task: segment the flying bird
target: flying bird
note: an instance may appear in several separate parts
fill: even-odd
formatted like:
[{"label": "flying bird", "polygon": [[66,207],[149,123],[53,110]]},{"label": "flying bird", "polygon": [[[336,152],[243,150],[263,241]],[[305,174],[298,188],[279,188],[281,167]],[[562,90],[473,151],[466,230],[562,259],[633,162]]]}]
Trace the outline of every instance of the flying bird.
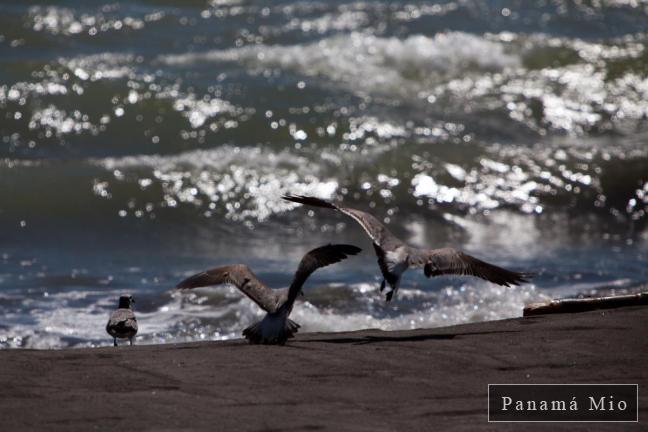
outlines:
[{"label": "flying bird", "polygon": [[132,296],[120,296],[119,301],[118,308],[112,313],[106,327],[106,331],[114,338],[114,346],[117,346],[117,339],[129,339],[131,345],[133,345],[133,341],[138,330],[138,326],[136,318],[131,307],[132,303],[134,303]]},{"label": "flying bird", "polygon": [[410,267],[418,268],[422,267],[426,277],[430,277],[450,274],[475,276],[499,285],[508,286],[526,283],[532,275],[528,273],[510,271],[483,261],[453,248],[429,249],[420,249],[409,246],[394,235],[379,221],[373,216],[363,211],[339,206],[327,201],[315,197],[296,195],[283,195],[282,199],[305,205],[326,208],[336,210],[352,218],[359,223],[371,239],[378,259],[378,264],[383,276],[380,288],[381,293],[388,283],[392,290],[386,293],[386,300],[390,301],[399,289],[402,274]]},{"label": "flying bird", "polygon": [[179,283],[176,288],[181,289],[188,289],[213,285],[228,284],[234,285],[267,313],[262,320],[249,326],[243,331],[243,335],[250,343],[275,344],[283,345],[288,338],[292,338],[301,326],[288,318],[292,310],[295,299],[302,291],[303,284],[312,273],[318,269],[343,260],[350,255],[355,255],[362,250],[354,245],[338,244],[333,245],[329,244],[312,250],[303,257],[289,287],[281,289],[272,289],[265,286],[247,266],[242,264],[235,264],[218,267],[199,273],[188,278]]}]

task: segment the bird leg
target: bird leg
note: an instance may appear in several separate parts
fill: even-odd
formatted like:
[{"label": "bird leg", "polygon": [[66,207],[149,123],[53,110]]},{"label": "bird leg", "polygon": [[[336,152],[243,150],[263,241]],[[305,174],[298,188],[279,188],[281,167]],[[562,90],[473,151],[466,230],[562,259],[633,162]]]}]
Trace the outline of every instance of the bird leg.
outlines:
[{"label": "bird leg", "polygon": [[129,338],[130,346],[132,346],[134,342],[134,337],[131,337]]},{"label": "bird leg", "polygon": [[115,336],[114,339],[114,346],[117,347],[118,346],[117,342],[117,338]]},{"label": "bird leg", "polygon": [[383,278],[383,279],[380,286],[380,292],[383,292],[385,288],[386,284],[386,280]]},{"label": "bird leg", "polygon": [[393,296],[395,292],[395,290],[390,290],[386,295],[386,300],[387,302],[391,301]]}]

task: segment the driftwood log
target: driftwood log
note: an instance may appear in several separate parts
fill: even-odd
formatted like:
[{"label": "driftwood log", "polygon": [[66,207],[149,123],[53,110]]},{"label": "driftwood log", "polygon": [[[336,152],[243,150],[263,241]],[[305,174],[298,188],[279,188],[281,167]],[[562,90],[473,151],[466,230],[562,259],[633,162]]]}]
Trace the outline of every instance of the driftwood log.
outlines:
[{"label": "driftwood log", "polygon": [[582,312],[599,309],[608,309],[629,306],[644,305],[648,305],[648,292],[638,293],[639,294],[592,298],[566,299],[552,300],[548,302],[540,303],[534,303],[526,305],[523,310],[523,316],[527,316],[557,313],[569,313]]}]

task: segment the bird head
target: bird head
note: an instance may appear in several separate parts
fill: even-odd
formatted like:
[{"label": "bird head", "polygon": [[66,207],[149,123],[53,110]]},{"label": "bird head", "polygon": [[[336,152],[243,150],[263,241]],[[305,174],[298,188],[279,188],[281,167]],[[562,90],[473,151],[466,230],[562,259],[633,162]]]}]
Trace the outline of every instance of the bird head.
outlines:
[{"label": "bird head", "polygon": [[135,302],[132,296],[130,295],[124,295],[119,297],[119,308],[123,308],[127,309],[131,308],[131,304]]}]

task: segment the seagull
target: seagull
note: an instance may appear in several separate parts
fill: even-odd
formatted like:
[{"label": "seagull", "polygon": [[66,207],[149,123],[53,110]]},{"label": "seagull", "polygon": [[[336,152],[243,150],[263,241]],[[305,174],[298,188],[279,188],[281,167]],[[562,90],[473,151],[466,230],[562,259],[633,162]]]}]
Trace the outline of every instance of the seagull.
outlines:
[{"label": "seagull", "polygon": [[128,338],[131,346],[138,330],[138,326],[136,318],[131,308],[131,304],[134,303],[132,296],[120,296],[119,301],[118,308],[112,313],[106,327],[106,331],[114,338],[114,346],[117,346],[117,338],[125,339]]},{"label": "seagull", "polygon": [[380,222],[370,214],[359,210],[343,207],[315,197],[289,194],[281,197],[285,200],[305,205],[332,209],[340,212],[352,218],[359,223],[371,239],[378,259],[378,264],[383,277],[380,287],[381,293],[385,288],[387,282],[392,290],[386,293],[386,301],[390,301],[399,289],[402,274],[410,267],[418,268],[423,266],[425,277],[430,277],[449,274],[475,276],[502,286],[518,285],[522,283],[526,283],[533,274],[510,271],[488,263],[453,248],[427,249],[420,249],[409,246],[394,235]]},{"label": "seagull", "polygon": [[264,285],[251,270],[248,266],[241,264],[235,264],[218,267],[199,273],[188,278],[179,283],[175,288],[182,289],[188,289],[213,285],[228,284],[234,285],[267,313],[262,320],[246,328],[243,332],[243,336],[252,344],[277,344],[282,345],[297,332],[300,325],[288,318],[292,310],[295,299],[302,291],[303,284],[312,273],[318,269],[343,260],[350,255],[355,255],[362,250],[354,245],[338,244],[333,245],[329,244],[309,251],[302,259],[289,287],[281,289],[271,289]]}]

